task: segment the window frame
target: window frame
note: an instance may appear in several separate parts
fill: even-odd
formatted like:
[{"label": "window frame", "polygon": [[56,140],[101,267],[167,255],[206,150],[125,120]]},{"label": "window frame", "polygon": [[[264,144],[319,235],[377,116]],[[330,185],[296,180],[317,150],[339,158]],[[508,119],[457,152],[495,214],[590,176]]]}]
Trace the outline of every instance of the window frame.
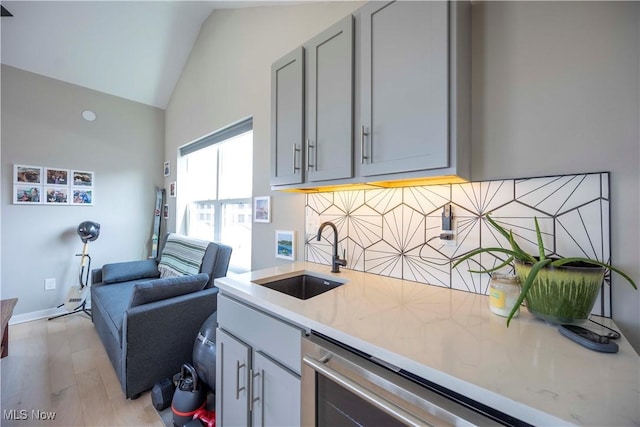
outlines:
[{"label": "window frame", "polygon": [[[213,241],[221,242],[222,230],[223,226],[222,213],[225,205],[242,204],[246,204],[252,208],[253,198],[252,193],[245,198],[219,198],[220,194],[220,174],[222,169],[220,149],[216,149],[216,172],[215,195],[218,199],[185,200],[183,207],[190,205],[205,204],[213,205],[214,212],[213,221]],[[200,150],[219,144],[248,132],[253,132],[253,118],[249,117],[210,134],[190,143],[178,148],[178,157],[181,159]],[[251,267],[251,258],[247,267],[230,264],[229,270],[236,273],[240,273],[250,271]],[[183,233],[188,234],[187,226],[183,225]],[[252,230],[253,226],[253,221],[249,221],[249,229]],[[249,243],[252,246],[252,236]],[[188,173],[185,169],[183,173]]]}]

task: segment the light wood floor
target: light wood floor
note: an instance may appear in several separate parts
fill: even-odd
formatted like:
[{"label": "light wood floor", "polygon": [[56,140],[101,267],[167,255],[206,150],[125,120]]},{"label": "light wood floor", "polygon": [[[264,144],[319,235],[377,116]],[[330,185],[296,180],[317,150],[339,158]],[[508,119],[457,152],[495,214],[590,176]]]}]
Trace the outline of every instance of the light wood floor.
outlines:
[{"label": "light wood floor", "polygon": [[[163,426],[161,419],[151,404],[150,392],[146,392],[135,401],[125,399],[115,372],[91,321],[85,314],[77,314],[48,321],[46,319],[9,326],[9,355],[1,360],[1,426],[145,426]],[[33,411],[55,412],[55,420],[36,420]],[[15,409],[13,419],[8,413]],[[24,415],[27,420],[17,420]]]}]

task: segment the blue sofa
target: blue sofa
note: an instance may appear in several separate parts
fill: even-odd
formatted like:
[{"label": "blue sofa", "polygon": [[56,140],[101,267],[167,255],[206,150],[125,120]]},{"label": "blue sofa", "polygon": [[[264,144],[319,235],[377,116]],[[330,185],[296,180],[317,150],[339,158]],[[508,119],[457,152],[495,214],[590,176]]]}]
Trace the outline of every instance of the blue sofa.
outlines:
[{"label": "blue sofa", "polygon": [[[155,383],[180,371],[182,364],[191,362],[194,341],[202,324],[217,308],[217,289],[213,285],[214,279],[226,275],[232,249],[228,246],[210,242],[204,254],[199,273],[180,277],[160,278],[158,267],[162,252],[157,259],[107,264],[100,268],[92,271],[91,300],[93,322],[119,379],[126,398],[136,399],[142,392],[152,388]],[[165,236],[160,247],[163,249],[168,236]]]}]

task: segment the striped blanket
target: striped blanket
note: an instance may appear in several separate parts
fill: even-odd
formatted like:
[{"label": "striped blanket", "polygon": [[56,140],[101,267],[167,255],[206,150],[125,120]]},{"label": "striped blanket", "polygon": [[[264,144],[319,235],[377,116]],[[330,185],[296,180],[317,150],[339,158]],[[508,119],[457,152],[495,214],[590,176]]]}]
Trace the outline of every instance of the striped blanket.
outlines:
[{"label": "striped blanket", "polygon": [[206,249],[210,242],[191,238],[172,233],[168,237],[159,262],[158,267],[162,278],[198,274],[200,270],[201,265]]}]

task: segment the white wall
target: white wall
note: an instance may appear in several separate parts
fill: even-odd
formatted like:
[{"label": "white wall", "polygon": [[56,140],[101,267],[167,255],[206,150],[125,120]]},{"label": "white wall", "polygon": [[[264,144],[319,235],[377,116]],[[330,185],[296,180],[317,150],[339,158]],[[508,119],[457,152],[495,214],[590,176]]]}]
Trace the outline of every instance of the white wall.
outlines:
[{"label": "white wall", "polygon": [[[274,237],[275,229],[297,230],[297,259],[304,259],[304,195],[271,192],[269,183],[270,171],[270,71],[272,63],[357,8],[361,3],[335,2],[330,3],[275,7],[264,7],[214,11],[204,24],[166,111],[166,156],[175,164],[178,147],[246,117],[253,116],[254,130],[254,143],[253,192],[255,196],[272,195],[272,224],[253,223],[252,268],[257,269],[285,262],[274,257]],[[170,214],[175,228],[175,199],[170,199]],[[175,180],[174,174],[166,182]]]},{"label": "white wall", "polygon": [[[472,8],[472,179],[477,180],[584,172],[611,171],[611,252],[613,262],[638,281],[640,254],[639,240],[640,132],[640,2],[474,2]],[[623,279],[613,276],[613,317],[636,348],[640,351],[640,292],[632,290]]]},{"label": "white wall", "polygon": [[[155,185],[162,185],[162,163],[164,159],[164,111],[151,107],[6,66],[2,66],[2,118],[1,177],[2,181],[1,224],[2,249],[0,290],[3,298],[18,297],[19,301],[13,314],[26,316],[53,308],[63,302],[69,286],[78,284],[79,258],[74,255],[82,251],[82,243],[76,232],[77,225],[87,219],[101,224],[101,234],[96,241],[89,243],[89,252],[92,257],[92,269],[109,262],[142,259],[148,255],[155,195]],[[12,205],[13,164],[55,167],[95,171],[95,206]],[[91,123],[83,120],[80,113],[86,108],[97,113],[97,120]],[[57,290],[44,291],[44,278],[56,278]]]}]

